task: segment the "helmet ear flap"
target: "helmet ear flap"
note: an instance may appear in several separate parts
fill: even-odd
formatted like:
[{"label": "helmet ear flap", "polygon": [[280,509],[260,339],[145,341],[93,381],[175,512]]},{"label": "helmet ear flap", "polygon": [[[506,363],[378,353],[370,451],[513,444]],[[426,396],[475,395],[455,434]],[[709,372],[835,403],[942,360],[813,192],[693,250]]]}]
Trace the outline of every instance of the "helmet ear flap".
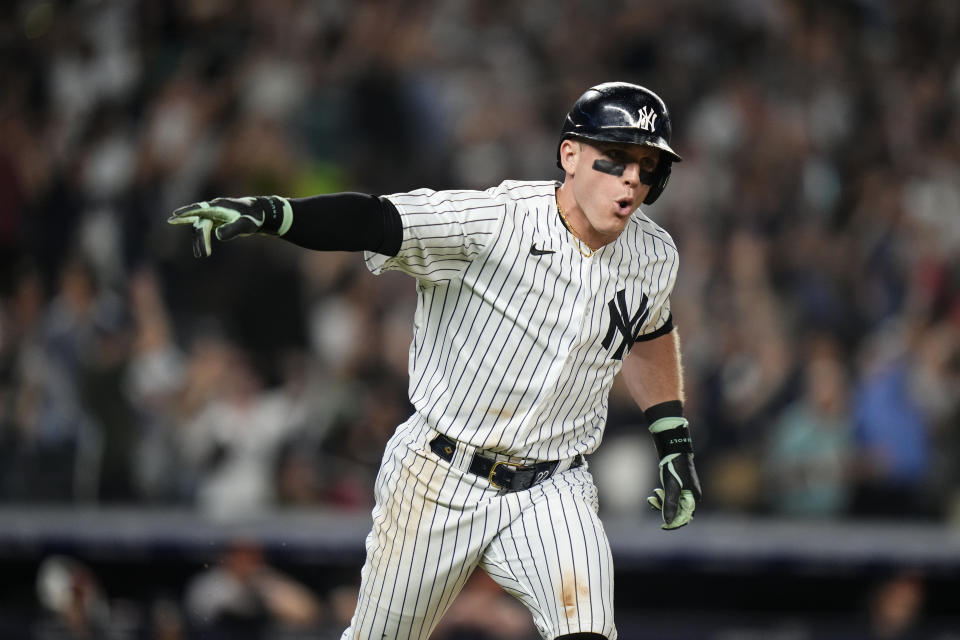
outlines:
[{"label": "helmet ear flap", "polygon": [[660,196],[669,181],[672,167],[672,162],[668,160],[664,161],[655,171],[655,175],[654,182],[651,186],[643,202],[645,204],[653,204]]}]

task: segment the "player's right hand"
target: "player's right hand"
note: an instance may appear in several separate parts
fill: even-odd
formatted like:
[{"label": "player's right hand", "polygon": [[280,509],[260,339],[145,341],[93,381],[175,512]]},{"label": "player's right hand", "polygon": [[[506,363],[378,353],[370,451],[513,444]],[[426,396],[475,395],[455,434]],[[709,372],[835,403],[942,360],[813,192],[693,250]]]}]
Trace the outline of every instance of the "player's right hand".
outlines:
[{"label": "player's right hand", "polygon": [[239,198],[217,198],[208,202],[193,203],[176,209],[167,220],[171,225],[190,225],[193,229],[193,252],[195,257],[205,257],[212,254],[212,233],[221,241],[227,241],[236,237],[256,234],[283,235],[292,223],[292,209],[288,200],[278,196],[259,196]]}]

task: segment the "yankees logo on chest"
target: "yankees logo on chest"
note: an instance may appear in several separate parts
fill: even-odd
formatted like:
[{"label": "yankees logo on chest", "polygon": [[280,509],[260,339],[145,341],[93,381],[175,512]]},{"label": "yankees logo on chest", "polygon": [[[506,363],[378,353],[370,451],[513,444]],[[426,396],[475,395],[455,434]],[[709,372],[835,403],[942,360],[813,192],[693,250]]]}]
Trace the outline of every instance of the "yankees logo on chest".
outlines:
[{"label": "yankees logo on chest", "polygon": [[644,292],[635,311],[631,314],[626,301],[626,289],[619,289],[613,299],[608,301],[607,306],[609,313],[609,325],[604,338],[601,343],[602,347],[608,350],[617,345],[611,355],[611,359],[622,360],[624,353],[630,349],[637,340],[649,314],[648,297]]}]

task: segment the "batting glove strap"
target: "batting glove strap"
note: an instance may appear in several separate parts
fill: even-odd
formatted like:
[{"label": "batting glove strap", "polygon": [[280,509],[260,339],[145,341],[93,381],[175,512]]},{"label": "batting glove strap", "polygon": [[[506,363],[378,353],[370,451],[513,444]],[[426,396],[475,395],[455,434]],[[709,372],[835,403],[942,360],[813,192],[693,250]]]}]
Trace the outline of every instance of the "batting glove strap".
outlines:
[{"label": "batting glove strap", "polygon": [[219,198],[210,202],[210,207],[235,212],[236,218],[217,228],[217,237],[223,241],[236,237],[253,234],[282,235],[287,231],[292,223],[292,210],[287,200],[277,196],[259,196],[243,198]]},{"label": "batting glove strap", "polygon": [[687,419],[680,417],[666,417],[656,421],[649,427],[657,452],[658,458],[662,459],[669,454],[694,453]]},{"label": "batting glove strap", "polygon": [[[286,199],[275,196],[269,197],[260,197],[256,198],[258,204],[261,208],[263,212],[263,222],[260,229],[260,233],[266,233],[281,236],[287,231],[292,223],[292,212],[289,202]],[[291,211],[291,215],[286,215],[287,210]]]}]

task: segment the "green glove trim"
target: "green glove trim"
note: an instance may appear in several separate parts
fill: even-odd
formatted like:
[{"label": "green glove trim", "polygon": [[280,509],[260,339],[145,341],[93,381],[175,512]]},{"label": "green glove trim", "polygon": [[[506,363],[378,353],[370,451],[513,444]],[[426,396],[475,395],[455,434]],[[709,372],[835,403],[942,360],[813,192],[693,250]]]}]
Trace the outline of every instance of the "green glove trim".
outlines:
[{"label": "green glove trim", "polygon": [[282,203],[282,221],[276,233],[279,237],[285,235],[289,230],[293,223],[293,212],[292,207],[288,199],[278,196],[271,196]]},{"label": "green glove trim", "polygon": [[650,433],[659,433],[677,427],[687,427],[689,423],[688,420],[682,417],[665,417],[655,421],[649,428]]}]

